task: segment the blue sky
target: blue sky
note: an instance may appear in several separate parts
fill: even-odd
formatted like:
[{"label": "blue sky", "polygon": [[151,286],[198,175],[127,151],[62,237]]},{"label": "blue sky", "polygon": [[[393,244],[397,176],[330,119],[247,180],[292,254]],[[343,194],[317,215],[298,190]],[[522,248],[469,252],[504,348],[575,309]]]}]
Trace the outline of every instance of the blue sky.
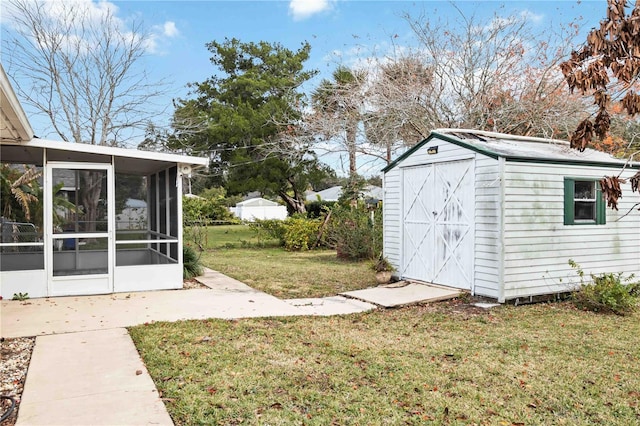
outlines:
[{"label": "blue sky", "polygon": [[[152,35],[142,66],[150,73],[153,79],[166,79],[169,83],[169,93],[161,103],[167,106],[166,115],[158,118],[159,125],[166,124],[172,111],[171,99],[187,96],[186,83],[203,81],[214,73],[205,44],[213,40],[222,41],[226,38],[236,38],[243,42],[258,41],[277,42],[291,49],[297,49],[305,40],[311,44],[311,58],[306,64],[308,68],[319,70],[321,74],[303,88],[311,91],[322,77],[328,77],[338,64],[352,65],[370,55],[385,56],[393,46],[415,46],[416,40],[403,14],[417,17],[422,14],[431,20],[454,23],[460,18],[457,8],[467,17],[474,15],[481,20],[495,15],[526,14],[540,32],[557,30],[560,26],[578,18],[586,30],[597,25],[606,12],[606,0],[579,1],[571,0],[539,1],[459,1],[455,2],[423,1],[300,0],[264,1],[154,1],[150,0],[98,2],[91,0],[65,0],[89,4],[91,8],[115,7],[117,16],[125,23],[133,18],[141,20]],[[36,134],[46,137],[56,137],[43,131],[46,120],[29,114]],[[4,29],[10,29],[11,25],[0,9],[0,18]]]},{"label": "blue sky", "polygon": [[392,42],[399,46],[416,44],[404,15],[417,16],[424,12],[433,19],[454,22],[459,17],[456,6],[467,16],[489,17],[495,14],[505,16],[511,13],[529,13],[541,28],[554,28],[581,16],[586,29],[596,26],[605,13],[606,5],[605,0],[579,2],[574,0],[534,1],[521,2],[517,1],[459,1],[454,3],[438,1],[372,1],[350,0],[238,1],[203,1],[115,1],[121,16],[139,15],[148,27],[163,28],[168,22],[172,29],[171,36],[160,36],[155,51],[146,60],[156,76],[165,77],[173,82],[172,88],[181,95],[186,94],[185,83],[205,80],[214,73],[205,44],[213,40],[221,41],[225,38],[237,38],[243,42],[260,41],[278,42],[291,49],[296,49],[306,40],[312,45],[311,57],[306,66],[320,70],[320,76],[308,85],[310,89],[324,76],[329,75],[339,62],[349,65],[372,52],[383,56]]}]

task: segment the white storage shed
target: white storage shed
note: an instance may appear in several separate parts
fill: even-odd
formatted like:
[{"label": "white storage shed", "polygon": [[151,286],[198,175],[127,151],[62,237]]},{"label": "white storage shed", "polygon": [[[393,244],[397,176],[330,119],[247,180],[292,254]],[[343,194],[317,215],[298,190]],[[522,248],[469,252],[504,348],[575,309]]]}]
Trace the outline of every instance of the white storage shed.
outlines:
[{"label": "white storage shed", "polygon": [[[473,294],[497,299],[501,302],[569,291],[577,284],[577,273],[569,265],[570,258],[578,263],[587,274],[604,272],[640,274],[640,212],[632,211],[640,201],[638,194],[626,191],[620,200],[618,211],[607,209],[597,181],[606,175],[618,175],[625,165],[625,161],[591,149],[581,152],[571,149],[567,142],[470,130],[445,129],[436,131],[384,169],[384,254],[395,267],[398,278],[427,282],[468,290]],[[638,164],[622,172],[623,178],[637,173]]]},{"label": "white storage shed", "polygon": [[287,218],[287,211],[286,207],[275,202],[261,198],[253,198],[237,203],[233,212],[240,220],[249,221],[269,219],[274,219],[283,220]]}]

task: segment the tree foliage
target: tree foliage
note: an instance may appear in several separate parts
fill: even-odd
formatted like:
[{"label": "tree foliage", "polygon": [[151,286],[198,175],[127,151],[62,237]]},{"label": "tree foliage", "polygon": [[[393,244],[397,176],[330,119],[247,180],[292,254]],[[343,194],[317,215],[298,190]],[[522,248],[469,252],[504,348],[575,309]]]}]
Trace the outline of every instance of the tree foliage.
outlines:
[{"label": "tree foliage", "polygon": [[348,153],[349,165],[348,171],[350,176],[355,176],[357,172],[356,158],[358,150],[358,127],[361,123],[364,112],[365,96],[365,89],[367,74],[364,70],[338,66],[332,74],[332,79],[323,79],[311,95],[314,112],[306,117],[307,131],[316,137],[320,137],[324,142],[335,143]]},{"label": "tree foliage", "polygon": [[393,51],[383,57],[369,56],[360,61],[358,67],[338,66],[331,79],[323,80],[313,94],[313,113],[309,115],[309,131],[333,141],[341,151],[354,152],[390,162],[396,151],[426,138],[432,130],[445,127],[471,128],[522,135],[555,138],[568,137],[570,130],[585,116],[585,106],[579,94],[568,96],[563,89],[563,77],[557,66],[568,53],[578,27],[575,23],[548,34],[537,33],[528,15],[493,16],[486,19],[465,15],[460,9],[454,21],[443,21],[435,15],[404,16],[418,42],[416,47],[396,46],[392,40]]},{"label": "tree foliage", "polygon": [[[418,106],[412,108],[422,114],[424,125],[418,128],[423,137],[435,127],[461,127],[532,136],[561,137],[576,123],[585,109],[578,96],[568,96],[561,89],[562,77],[556,68],[569,49],[576,30],[574,25],[559,29],[557,33],[540,34],[535,32],[528,15],[494,16],[486,20],[464,15],[460,10],[455,22],[434,21],[424,16],[416,18],[409,16],[405,17],[420,42],[420,49],[412,53],[411,61],[421,61],[416,71],[424,75],[418,97],[414,97]],[[400,60],[410,61],[405,54]]]},{"label": "tree foliage", "polygon": [[[572,52],[570,58],[560,65],[571,94],[577,89],[581,94],[591,96],[595,107],[594,114],[580,122],[571,136],[571,147],[583,151],[596,139],[603,141],[607,139],[612,128],[612,112],[620,107],[631,116],[635,116],[640,110],[640,87],[637,82],[640,72],[640,5],[636,4],[628,15],[625,9],[628,2],[624,0],[608,0],[606,16],[600,23],[599,28],[592,29],[587,36],[586,43],[578,50]],[[618,200],[622,195],[621,185],[627,181],[618,176],[607,176],[601,180],[600,184],[609,207],[616,209]],[[640,192],[640,171],[629,179],[632,191]]]},{"label": "tree foliage", "polygon": [[[205,81],[191,85],[193,98],[179,101],[174,117],[175,134],[167,142],[175,149],[187,148],[193,152],[206,153],[211,159],[211,171],[231,194],[260,191],[263,195],[279,195],[292,211],[304,212],[304,192],[313,176],[326,170],[318,161],[300,133],[299,124],[303,99],[299,87],[317,73],[303,69],[310,52],[310,45],[305,43],[295,52],[275,42],[243,43],[236,39],[226,39],[222,42],[214,41],[207,44],[216,73]],[[202,128],[197,132],[186,131],[183,123]]]},{"label": "tree foliage", "polygon": [[390,164],[393,151],[400,146],[409,146],[425,138],[431,129],[437,127],[436,111],[432,110],[434,104],[430,100],[434,82],[433,70],[415,55],[401,55],[381,64],[368,92],[371,109],[367,112],[364,122],[367,139],[372,143],[384,148],[385,161]]},{"label": "tree foliage", "polygon": [[29,166],[23,166],[22,170],[6,164],[0,164],[0,184],[1,216],[10,220],[18,222],[27,222],[32,220],[32,205],[38,202],[37,191],[38,183],[37,179],[41,176],[42,172],[35,167]]},{"label": "tree foliage", "polygon": [[560,65],[571,93],[577,89],[582,94],[592,96],[596,111],[593,116],[581,121],[571,138],[571,146],[583,151],[594,138],[605,139],[611,127],[611,117],[610,112],[613,102],[619,101],[623,109],[632,116],[640,112],[640,96],[636,80],[640,72],[640,13],[640,9],[637,5],[629,15],[625,10],[627,0],[608,0],[607,15],[600,23],[600,27],[592,29],[588,35],[585,43],[579,50],[572,52],[571,57]]}]

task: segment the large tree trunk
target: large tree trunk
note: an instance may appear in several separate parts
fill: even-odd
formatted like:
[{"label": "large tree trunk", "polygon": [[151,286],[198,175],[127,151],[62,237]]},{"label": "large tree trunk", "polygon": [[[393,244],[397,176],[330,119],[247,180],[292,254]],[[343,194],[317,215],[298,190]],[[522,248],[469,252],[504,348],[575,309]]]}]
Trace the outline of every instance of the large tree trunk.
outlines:
[{"label": "large tree trunk", "polygon": [[279,195],[288,206],[288,210],[297,213],[306,214],[306,207],[303,199],[297,194],[293,197],[288,194],[284,191],[279,191]]},{"label": "large tree trunk", "polygon": [[84,224],[81,229],[81,231],[88,232],[95,232],[97,229],[96,225],[99,218],[99,202],[102,195],[106,199],[107,194],[102,194],[102,172],[84,171],[80,172],[81,178],[81,188],[80,197],[82,205],[84,208]]},{"label": "large tree trunk", "polygon": [[356,155],[356,142],[357,128],[356,130],[357,123],[349,125],[346,131],[346,140],[349,159],[349,176],[352,177],[356,176],[357,172]]}]

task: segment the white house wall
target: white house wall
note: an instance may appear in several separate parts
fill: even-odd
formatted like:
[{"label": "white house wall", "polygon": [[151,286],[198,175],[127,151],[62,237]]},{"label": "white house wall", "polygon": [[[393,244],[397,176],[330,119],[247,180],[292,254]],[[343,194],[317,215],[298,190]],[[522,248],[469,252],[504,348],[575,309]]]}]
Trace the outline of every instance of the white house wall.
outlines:
[{"label": "white house wall", "polygon": [[237,206],[235,212],[236,216],[241,220],[254,221],[257,219],[263,220],[268,219],[272,219],[283,220],[287,218],[287,210],[285,206],[256,206],[250,205],[248,206]]},{"label": "white house wall", "polygon": [[[494,159],[448,142],[434,138],[384,174],[383,233],[385,255],[393,266],[400,271],[402,263],[402,221],[403,202],[402,197],[402,170],[408,167],[467,159],[475,159],[475,221],[474,278],[473,290],[475,294],[497,298],[499,293],[499,269],[500,263],[499,252],[500,194],[499,161]],[[426,149],[438,145],[438,154],[428,154]]]},{"label": "white house wall", "polygon": [[114,274],[114,293],[122,292],[141,291],[159,290],[178,289],[182,288],[183,268],[181,264],[176,263],[174,264],[163,264],[115,267]]},{"label": "white house wall", "polygon": [[29,298],[38,298],[48,296],[47,285],[47,278],[46,271],[42,269],[40,270],[8,271],[0,271],[0,295],[5,299],[10,300],[13,296],[21,293],[28,295]]},{"label": "white house wall", "polygon": [[505,166],[504,263],[504,291],[502,299],[507,300],[522,297],[568,291],[578,281],[576,271],[569,266],[569,258],[581,265],[587,277],[591,273],[640,273],[640,213],[636,211],[621,219],[640,199],[639,195],[631,193],[628,184],[623,186],[623,196],[620,200],[618,212],[607,208],[606,225],[564,225],[564,177],[587,177],[597,178],[618,173],[618,169],[546,164],[507,162]]}]

